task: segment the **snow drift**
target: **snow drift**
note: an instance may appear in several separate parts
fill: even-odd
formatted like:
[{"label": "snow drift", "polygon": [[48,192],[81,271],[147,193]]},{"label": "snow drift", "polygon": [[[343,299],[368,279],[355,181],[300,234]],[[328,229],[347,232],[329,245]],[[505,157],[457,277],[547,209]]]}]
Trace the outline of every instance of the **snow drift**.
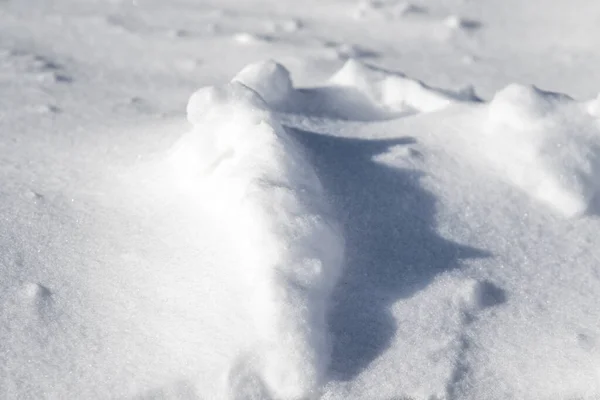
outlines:
[{"label": "snow drift", "polygon": [[223,86],[203,88],[192,95],[187,106],[188,120],[195,126],[176,143],[169,156],[182,190],[199,191],[226,224],[231,224],[243,263],[239,268],[239,275],[251,282],[253,289],[247,295],[247,308],[254,321],[257,343],[250,344],[231,372],[226,388],[232,398],[245,399],[255,392],[281,399],[302,399],[316,395],[325,378],[330,350],[327,321],[329,298],[341,272],[344,242],[321,184],[303,149],[276,120],[263,100],[256,92],[236,81]]},{"label": "snow drift", "polygon": [[422,82],[405,76],[401,73],[388,71],[361,63],[355,60],[350,60],[330,79],[330,83],[344,87],[352,87],[364,95],[378,107],[391,113],[408,112],[430,112],[440,110],[454,103],[480,101],[471,87],[455,93],[450,91],[430,87]]},{"label": "snow drift", "polygon": [[488,106],[488,120],[481,137],[485,142],[480,148],[493,166],[510,181],[537,199],[551,206],[566,216],[576,216],[585,213],[600,189],[600,142],[597,128],[581,106],[568,96],[561,94],[543,91],[535,87],[513,84],[498,92]]},{"label": "snow drift", "polygon": [[[9,399],[364,400],[600,399],[599,204],[600,97],[586,102],[520,84],[493,93],[513,80],[524,80],[580,96],[597,96],[597,28],[597,4],[522,2],[433,2],[360,1],[361,24],[348,15],[348,2],[228,1],[202,5],[183,0],[90,2],[33,0],[0,5],[0,149],[0,279],[0,397]],[[199,90],[188,103],[189,125],[179,117],[192,82],[222,82],[235,74],[232,83]],[[491,101],[482,103],[470,86]]]}]

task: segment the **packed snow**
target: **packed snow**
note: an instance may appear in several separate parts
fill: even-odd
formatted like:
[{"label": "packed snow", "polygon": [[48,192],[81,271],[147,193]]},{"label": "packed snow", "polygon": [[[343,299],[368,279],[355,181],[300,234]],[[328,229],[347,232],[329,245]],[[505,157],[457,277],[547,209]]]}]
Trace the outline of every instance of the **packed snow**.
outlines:
[{"label": "packed snow", "polygon": [[542,2],[442,0],[325,0],[120,1],[31,0],[0,3],[0,219],[0,399],[411,400],[599,399],[600,395],[600,218],[600,27],[600,6],[591,0]]}]

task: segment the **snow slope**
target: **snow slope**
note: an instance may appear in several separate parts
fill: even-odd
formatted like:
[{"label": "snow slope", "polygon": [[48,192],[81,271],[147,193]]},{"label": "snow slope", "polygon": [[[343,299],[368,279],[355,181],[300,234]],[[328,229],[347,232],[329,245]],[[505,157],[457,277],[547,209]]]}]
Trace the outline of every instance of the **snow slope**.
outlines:
[{"label": "snow slope", "polygon": [[0,3],[0,280],[0,399],[328,399],[600,399],[599,259],[600,121],[598,58],[600,7],[590,0],[544,2],[431,0],[418,2],[322,0],[124,1],[29,0]]}]

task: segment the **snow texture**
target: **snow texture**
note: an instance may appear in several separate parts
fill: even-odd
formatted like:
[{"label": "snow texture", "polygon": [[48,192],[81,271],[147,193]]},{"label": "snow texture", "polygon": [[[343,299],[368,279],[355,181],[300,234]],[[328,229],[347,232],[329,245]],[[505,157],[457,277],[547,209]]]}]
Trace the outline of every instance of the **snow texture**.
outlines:
[{"label": "snow texture", "polygon": [[125,1],[28,0],[0,2],[0,369],[0,399],[247,400],[596,400],[600,398],[600,273],[600,86],[600,3],[594,0],[544,1],[365,0]]}]

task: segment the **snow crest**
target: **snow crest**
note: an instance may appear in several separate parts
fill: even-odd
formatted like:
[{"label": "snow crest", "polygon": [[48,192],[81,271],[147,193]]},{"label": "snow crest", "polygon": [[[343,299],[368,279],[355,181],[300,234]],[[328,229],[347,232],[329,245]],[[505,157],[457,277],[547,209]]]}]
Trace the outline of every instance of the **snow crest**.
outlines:
[{"label": "snow crest", "polygon": [[[239,278],[249,281],[246,306],[255,324],[248,333],[248,349],[239,358],[230,372],[223,398],[249,398],[304,399],[316,396],[325,378],[330,356],[327,319],[331,293],[341,273],[344,250],[344,238],[334,218],[323,188],[303,149],[278,122],[265,101],[253,90],[235,81],[224,86],[202,88],[192,95],[187,106],[188,119],[194,126],[172,148],[169,159],[176,172],[181,189],[197,191],[223,218],[223,223],[232,225],[232,233],[240,255]],[[264,87],[262,91],[269,101],[279,101],[286,90],[285,75],[275,67],[274,73],[284,80],[275,83],[277,92]]]},{"label": "snow crest", "polygon": [[272,108],[284,108],[289,105],[290,99],[293,94],[294,88],[289,72],[283,65],[268,59],[267,61],[250,64],[243,69],[233,78],[232,82],[238,82],[254,90]]},{"label": "snow crest", "polygon": [[417,80],[409,78],[399,73],[387,71],[352,60],[347,61],[343,68],[330,78],[330,83],[336,85],[355,88],[369,98],[373,103],[379,107],[392,112],[431,112],[440,110],[456,102],[468,102],[479,101],[472,88],[455,93],[431,87]]},{"label": "snow crest", "polygon": [[488,121],[484,136],[487,143],[480,148],[508,180],[528,193],[533,197],[551,206],[567,217],[577,216],[585,213],[600,189],[598,178],[600,174],[600,143],[597,129],[592,121],[575,101],[566,95],[543,91],[533,86],[512,84],[497,93],[488,106]]}]

